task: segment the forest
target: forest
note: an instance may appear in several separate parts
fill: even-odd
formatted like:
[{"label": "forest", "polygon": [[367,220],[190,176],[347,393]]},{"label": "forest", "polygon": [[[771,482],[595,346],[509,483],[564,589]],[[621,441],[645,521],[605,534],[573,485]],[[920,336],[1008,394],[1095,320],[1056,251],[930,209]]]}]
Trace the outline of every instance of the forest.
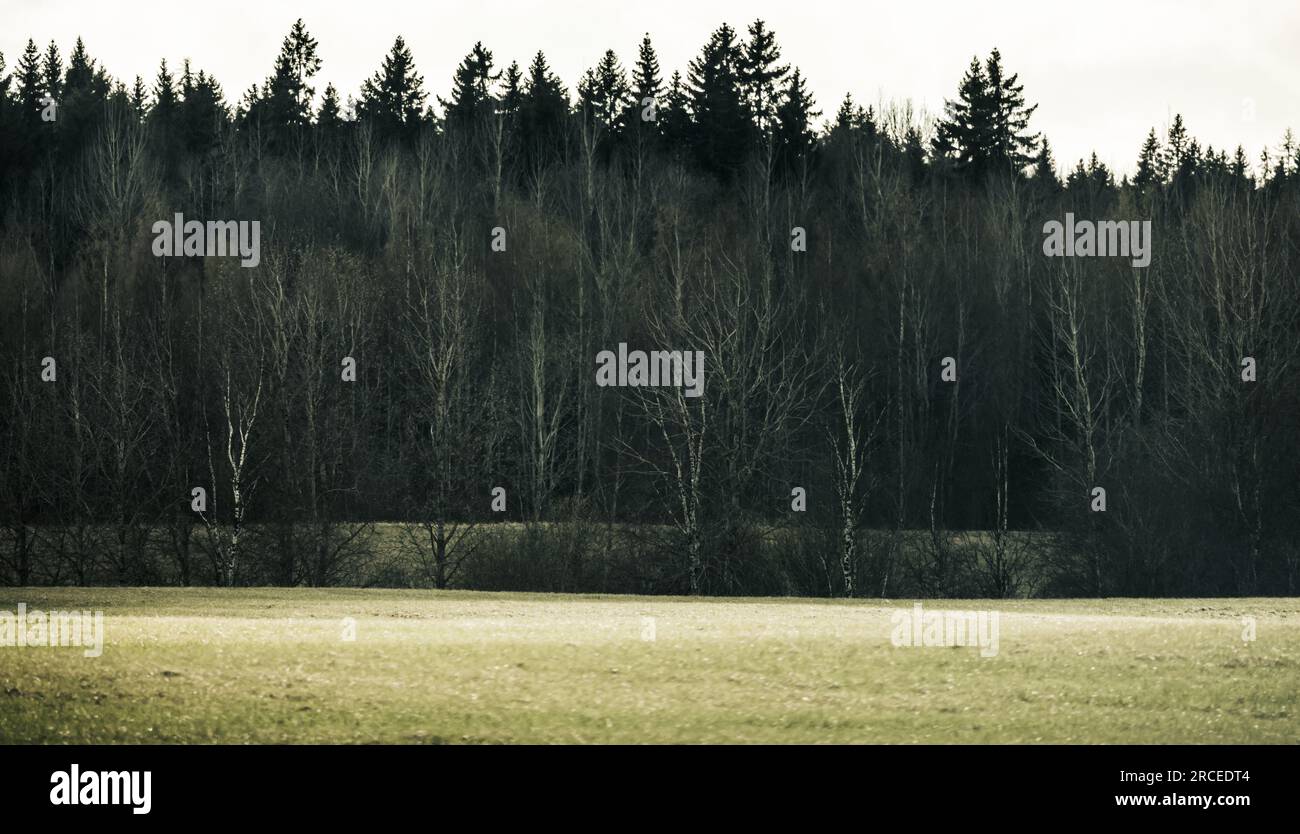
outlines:
[{"label": "forest", "polygon": [[[648,34],[627,63],[612,49],[569,90],[539,51],[523,69],[475,43],[440,96],[428,87],[402,37],[352,97],[319,83],[319,45],[301,19],[289,30],[264,82],[232,96],[203,68],[161,64],[154,79],[116,80],[79,38],[65,60],[56,43],[0,58],[0,584],[341,585],[663,594],[942,597],[1274,595],[1300,592],[1300,146],[1289,132],[1260,157],[1200,144],[1181,117],[1134,139],[1135,174],[1119,178],[1095,157],[1058,168],[1024,84],[996,49],[972,59],[941,114],[928,118],[906,101],[818,103],[764,21],[715,29],[686,68],[662,68]],[[703,364],[701,389],[597,384],[600,355],[621,349],[694,352]],[[1146,266],[1128,257],[1047,257],[1044,227],[1068,218],[1145,227]],[[156,254],[155,225],[178,217],[257,232],[255,257]]]}]

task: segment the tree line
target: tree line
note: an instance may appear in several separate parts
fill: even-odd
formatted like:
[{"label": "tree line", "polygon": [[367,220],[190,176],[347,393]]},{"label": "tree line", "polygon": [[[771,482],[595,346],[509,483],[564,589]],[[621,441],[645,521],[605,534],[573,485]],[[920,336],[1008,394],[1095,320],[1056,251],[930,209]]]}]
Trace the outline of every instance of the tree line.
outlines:
[{"label": "tree line", "polygon": [[[927,120],[902,101],[864,107],[847,96],[827,118],[761,19],[742,32],[720,25],[684,71],[666,74],[647,35],[628,70],[611,49],[569,91],[539,51],[525,70],[476,43],[457,68],[445,98],[430,93],[401,37],[354,98],[318,84],[318,45],[301,20],[288,32],[268,78],[230,102],[217,79],[187,62],[128,85],[111,77],[79,39],[68,58],[30,42],[11,70],[0,58],[0,574],[5,583],[389,585],[663,593],[931,596],[1296,594],[1300,573],[1300,269],[1300,149],[1290,136],[1257,160],[1200,145],[1180,118],[1139,146],[1135,175],[1118,179],[1095,155],[1060,176],[1047,138],[1030,130],[1034,107],[997,50],[972,61],[940,117]],[[1152,264],[1134,269],[1125,258],[1044,258],[1042,224],[1066,216],[1152,221]],[[151,225],[179,213],[190,219],[260,221],[261,264],[248,270],[232,259],[153,256]],[[619,345],[704,352],[704,389],[596,386],[596,356]]]}]

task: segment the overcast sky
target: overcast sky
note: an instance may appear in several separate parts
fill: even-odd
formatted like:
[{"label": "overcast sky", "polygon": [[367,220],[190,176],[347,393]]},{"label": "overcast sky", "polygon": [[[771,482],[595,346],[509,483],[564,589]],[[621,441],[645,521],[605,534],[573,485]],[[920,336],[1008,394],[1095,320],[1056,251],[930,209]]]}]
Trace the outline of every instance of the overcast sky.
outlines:
[{"label": "overcast sky", "polygon": [[162,57],[175,67],[187,56],[195,68],[215,73],[231,102],[270,73],[280,42],[296,17],[303,17],[324,59],[316,90],[333,81],[345,100],[376,69],[398,33],[405,37],[429,91],[446,96],[454,68],[476,40],[482,40],[502,66],[516,59],[524,68],[540,47],[572,93],[582,72],[612,47],[630,69],[643,33],[650,33],[665,74],[683,71],[716,26],[725,21],[740,30],[760,16],[776,31],[785,61],[801,67],[826,118],[848,91],[861,103],[904,98],[934,114],[953,96],[969,59],[998,47],[1009,70],[1019,74],[1029,101],[1039,103],[1031,128],[1046,132],[1062,169],[1092,151],[1122,174],[1130,172],[1148,128],[1162,130],[1179,111],[1195,137],[1218,148],[1244,145],[1253,163],[1265,146],[1276,147],[1288,126],[1300,130],[1300,3],[1295,0],[1100,0],[1085,4],[1053,4],[1039,0],[883,3],[816,0],[665,0],[641,3],[582,0],[462,0],[458,3],[382,0],[179,2],[175,0],[0,0],[0,46],[11,72],[28,37],[42,46],[55,39],[65,57],[79,34],[92,55],[118,79],[152,78]]}]

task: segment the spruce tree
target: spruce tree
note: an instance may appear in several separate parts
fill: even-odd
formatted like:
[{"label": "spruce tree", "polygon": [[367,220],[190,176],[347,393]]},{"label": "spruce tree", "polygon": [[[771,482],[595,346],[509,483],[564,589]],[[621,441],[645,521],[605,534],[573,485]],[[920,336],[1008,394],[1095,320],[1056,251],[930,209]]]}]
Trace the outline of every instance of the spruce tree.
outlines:
[{"label": "spruce tree", "polygon": [[[631,133],[640,140],[660,135],[662,124],[660,112],[667,103],[661,99],[664,92],[657,55],[647,33],[641,43],[631,83],[630,99],[624,122]],[[641,118],[647,107],[647,99],[653,104],[654,120],[648,120]]]},{"label": "spruce tree", "polygon": [[800,70],[796,68],[790,76],[775,112],[775,130],[777,138],[778,156],[783,167],[790,170],[801,161],[810,159],[816,147],[816,134],[813,128],[813,122],[822,112],[815,109],[815,99],[808,90]]},{"label": "spruce tree", "polygon": [[369,121],[382,138],[408,140],[413,137],[420,122],[427,94],[423,91],[423,77],[416,73],[413,58],[402,37],[398,36],[379,70],[363,84],[357,108],[359,118]]},{"label": "spruce tree", "polygon": [[1028,123],[1037,105],[1026,105],[1021,85],[1016,74],[1007,75],[1002,65],[1000,52],[995,48],[983,65],[973,57],[960,85],[957,98],[945,102],[945,118],[940,122],[933,145],[936,157],[950,162],[955,170],[974,179],[981,179],[993,173],[1019,176],[1035,159],[1038,135],[1028,133]]},{"label": "spruce tree", "polygon": [[731,27],[725,24],[714,31],[699,56],[689,63],[689,88],[690,108],[693,119],[690,143],[697,161],[705,170],[726,175],[742,163],[749,152],[752,128],[741,85],[742,50]]},{"label": "spruce tree", "polygon": [[149,114],[148,121],[149,128],[157,147],[165,154],[168,152],[173,126],[176,120],[178,100],[174,79],[167,66],[167,61],[163,59],[154,80],[153,91],[154,102]]},{"label": "spruce tree", "polygon": [[935,156],[950,160],[957,172],[978,177],[987,172],[993,141],[987,78],[984,67],[976,57],[972,60],[960,84],[957,99],[945,101],[945,118],[938,124],[934,142]]},{"label": "spruce tree", "polygon": [[43,79],[39,53],[33,40],[29,39],[23,54],[16,68],[17,96],[22,123],[31,128],[40,124],[40,101],[44,94],[42,90]]},{"label": "spruce tree", "polygon": [[278,142],[286,142],[290,136],[311,122],[311,108],[315,91],[310,82],[322,65],[317,53],[318,43],[306,30],[303,20],[299,18],[284,39],[276,60],[273,74],[266,82],[266,114]]},{"label": "spruce tree", "polygon": [[925,178],[926,170],[926,164],[925,151],[919,130],[914,126],[909,126],[905,132],[903,144],[903,153],[907,169],[914,183],[919,183]]},{"label": "spruce tree", "polygon": [[227,115],[223,92],[215,79],[202,70],[196,75],[192,75],[188,59],[184,65],[181,83],[181,98],[178,109],[183,145],[191,154],[202,155],[215,147],[218,141],[220,126],[225,120]]},{"label": "spruce tree", "polygon": [[1180,177],[1186,170],[1189,153],[1189,136],[1181,115],[1176,113],[1174,119],[1167,133],[1165,148],[1163,155],[1163,166],[1166,179],[1172,183],[1178,181]]},{"label": "spruce tree", "polygon": [[776,112],[781,100],[780,86],[790,69],[788,65],[778,65],[781,53],[774,34],[762,19],[753,22],[748,29],[749,39],[743,48],[740,64],[740,78],[745,104],[759,134],[764,135],[772,128],[776,119]]},{"label": "spruce tree", "polygon": [[693,127],[690,111],[689,93],[680,72],[675,71],[671,77],[665,98],[664,106],[659,108],[658,117],[664,144],[669,153],[674,159],[682,160],[690,153]]},{"label": "spruce tree", "polygon": [[1057,175],[1049,141],[1046,137],[1042,137],[1038,154],[1035,160],[1033,181],[1048,193],[1055,193],[1061,189],[1061,184]]},{"label": "spruce tree", "polygon": [[1230,170],[1232,178],[1238,186],[1253,187],[1253,181],[1251,177],[1248,164],[1243,147],[1238,145],[1235,152]]},{"label": "spruce tree", "polygon": [[316,118],[316,123],[326,135],[333,135],[343,125],[343,114],[337,90],[331,82],[325,89],[322,95],[322,100]]},{"label": "spruce tree", "polygon": [[588,70],[579,86],[579,105],[589,119],[593,119],[606,130],[615,135],[622,131],[627,113],[630,89],[624,72],[613,50],[606,50],[600,62],[595,68]]},{"label": "spruce tree", "polygon": [[94,62],[89,58],[82,38],[78,37],[75,43],[74,49],[70,56],[64,84],[64,98],[69,99],[79,94],[91,94],[95,78]]},{"label": "spruce tree", "polygon": [[[453,77],[453,86],[450,100],[438,99],[444,110],[444,119],[448,126],[455,130],[470,131],[476,128],[479,122],[492,109],[491,85],[500,78],[500,73],[493,73],[493,56],[491,51],[486,49],[480,40],[475,45],[458,66]],[[518,68],[516,64],[513,68],[515,73],[516,93],[518,90]]]},{"label": "spruce tree", "polygon": [[136,75],[130,94],[130,107],[137,121],[143,122],[146,117],[148,108],[148,96],[142,76]]},{"label": "spruce tree", "polygon": [[836,113],[832,131],[851,131],[861,129],[866,119],[866,114],[862,107],[855,103],[850,92],[846,94]]},{"label": "spruce tree", "polygon": [[42,82],[44,86],[44,92],[58,101],[62,101],[63,87],[63,66],[59,51],[55,42],[51,41],[47,48],[42,69]]},{"label": "spruce tree", "polygon": [[562,147],[569,110],[568,93],[559,79],[551,70],[543,52],[539,50],[530,65],[521,104],[521,136],[526,160],[525,171],[546,162],[552,151],[564,152]]},{"label": "spruce tree", "polygon": [[1164,184],[1165,176],[1165,171],[1160,143],[1152,127],[1141,149],[1134,178],[1133,185],[1139,189],[1144,190],[1154,185]]},{"label": "spruce tree", "polygon": [[988,87],[985,99],[989,109],[990,167],[1017,174],[1025,170],[1034,160],[1034,151],[1040,135],[1028,133],[1028,123],[1038,105],[1026,106],[1022,84],[1018,84],[1018,74],[1005,75],[999,50],[994,48],[987,60],[985,69]]}]

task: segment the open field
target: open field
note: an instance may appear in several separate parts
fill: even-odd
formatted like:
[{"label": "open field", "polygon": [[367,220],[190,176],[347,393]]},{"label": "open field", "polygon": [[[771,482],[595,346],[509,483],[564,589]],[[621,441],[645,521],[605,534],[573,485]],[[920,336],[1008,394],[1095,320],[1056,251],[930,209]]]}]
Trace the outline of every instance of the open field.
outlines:
[{"label": "open field", "polygon": [[[984,610],[1000,612],[999,654],[984,658],[977,647],[894,647],[890,615],[913,602],[571,596],[394,590],[11,588],[0,590],[0,610],[103,610],[106,637],[102,656],[88,659],[78,647],[0,647],[0,743],[372,742],[399,743],[563,742],[1248,742],[1300,742],[1300,599],[925,601],[926,610]],[[1243,617],[1255,617],[1257,640],[1243,641]],[[347,619],[355,620],[355,640],[347,641]]]}]

